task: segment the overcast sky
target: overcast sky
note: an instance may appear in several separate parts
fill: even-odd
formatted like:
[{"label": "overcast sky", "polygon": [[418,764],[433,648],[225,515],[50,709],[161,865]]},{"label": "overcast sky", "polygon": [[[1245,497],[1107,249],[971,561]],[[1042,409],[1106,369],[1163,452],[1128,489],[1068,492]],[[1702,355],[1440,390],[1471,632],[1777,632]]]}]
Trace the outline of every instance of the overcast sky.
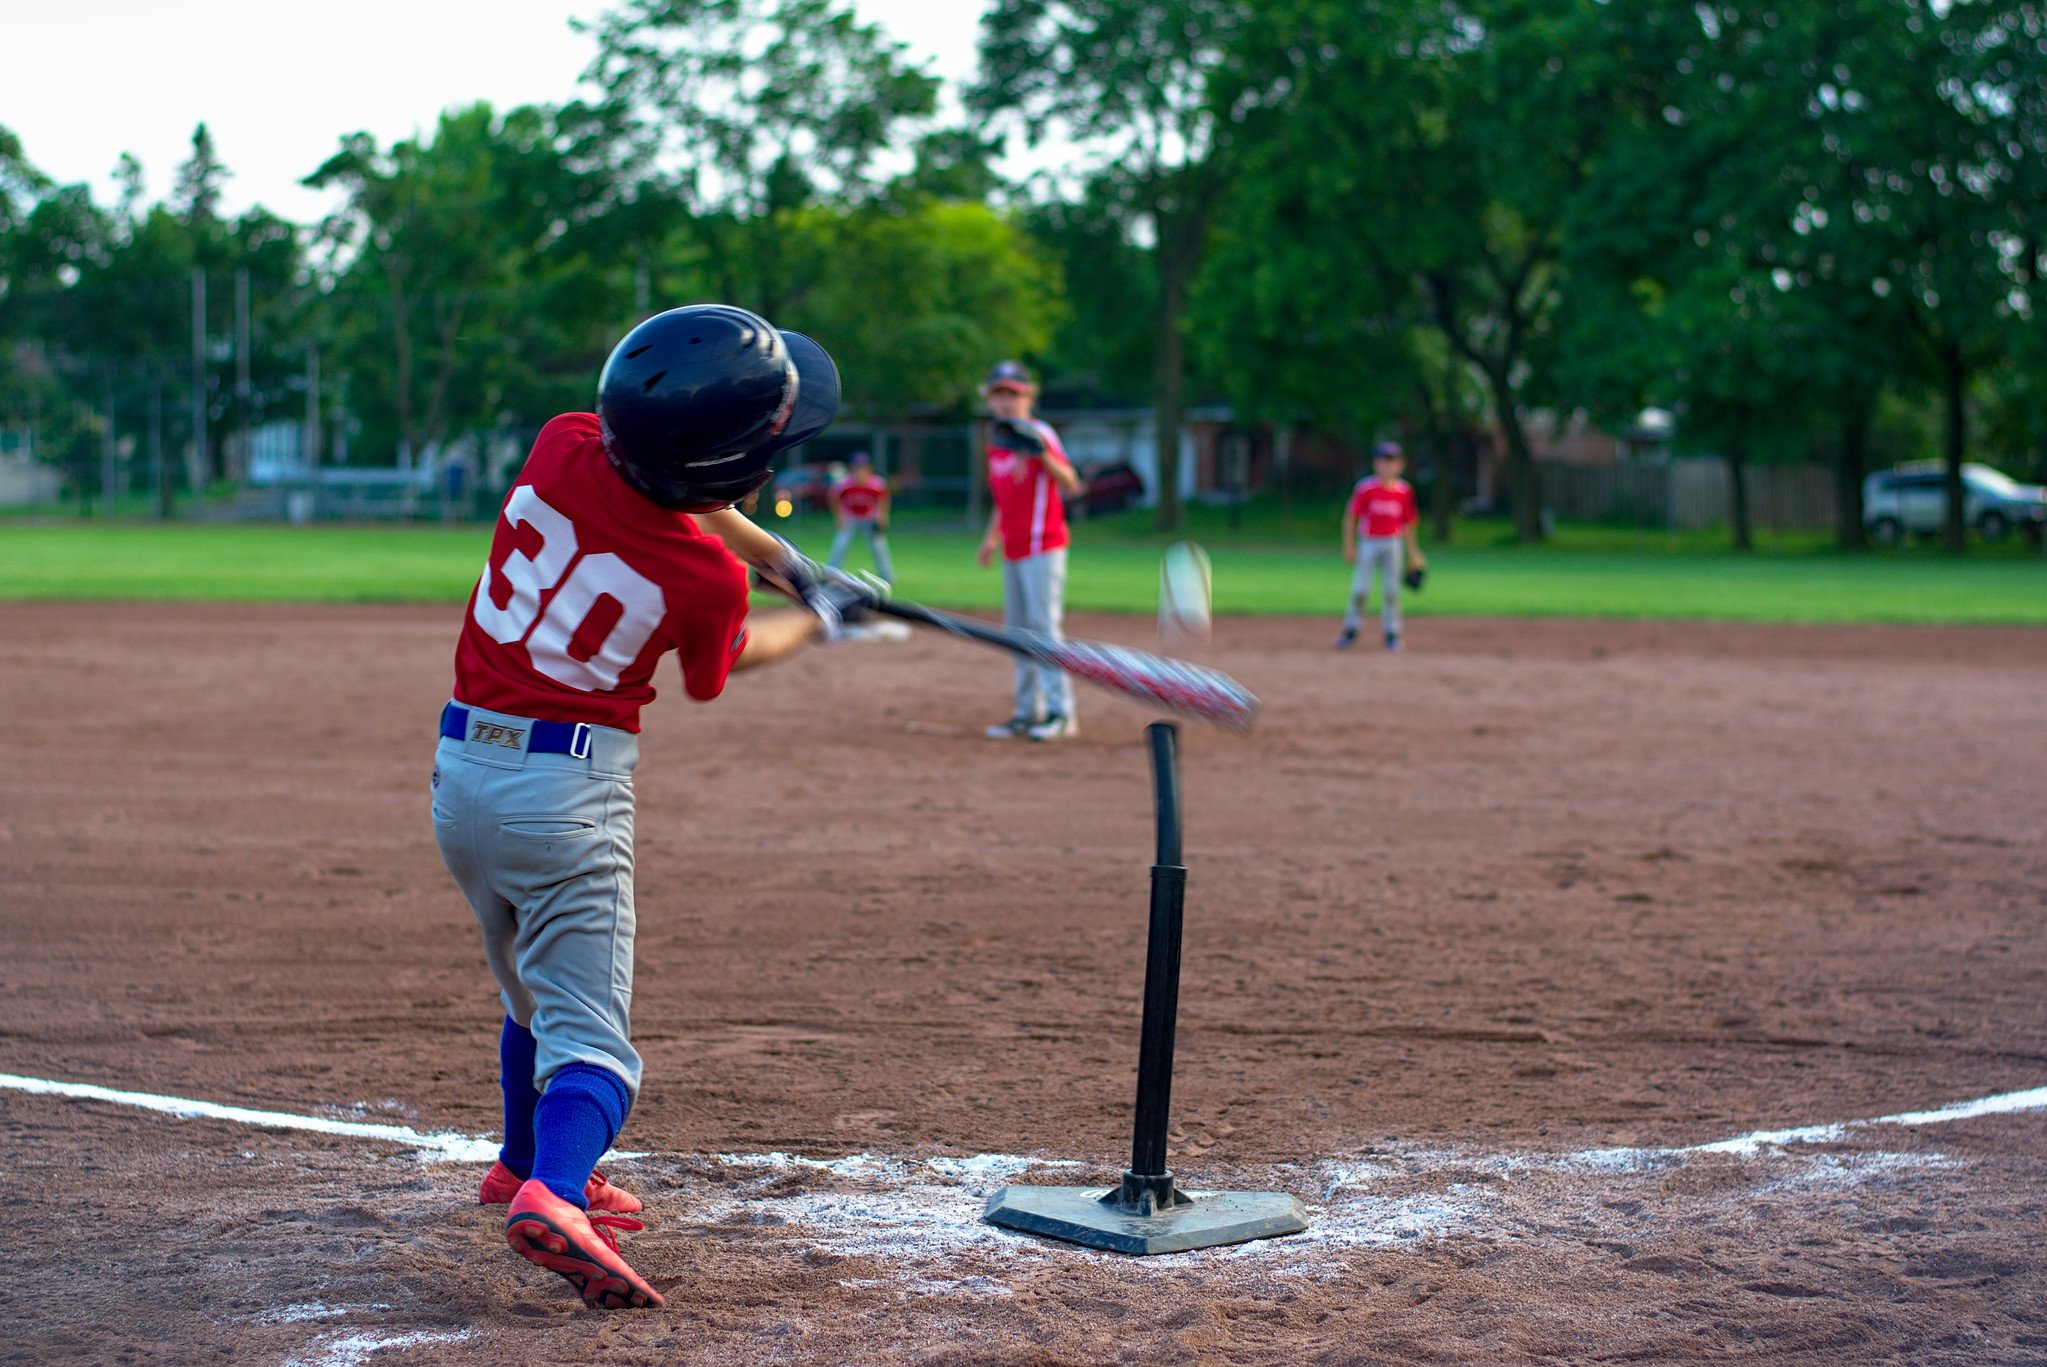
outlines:
[{"label": "overcast sky", "polygon": [[[326,212],[328,197],[296,185],[331,154],[342,134],[364,129],[385,143],[430,129],[442,109],[482,99],[500,108],[569,98],[593,50],[590,41],[569,31],[568,20],[602,12],[606,0],[362,0],[318,7],[285,0],[0,0],[0,124],[20,136],[30,161],[59,182],[88,181],[102,201],[112,201],[111,170],[124,150],[142,160],[152,199],[165,194],[197,123],[205,121],[232,176],[223,207],[232,214],[258,202],[286,218],[308,222]],[[881,24],[949,80],[971,73],[980,6],[975,0],[853,0],[862,17]]]}]

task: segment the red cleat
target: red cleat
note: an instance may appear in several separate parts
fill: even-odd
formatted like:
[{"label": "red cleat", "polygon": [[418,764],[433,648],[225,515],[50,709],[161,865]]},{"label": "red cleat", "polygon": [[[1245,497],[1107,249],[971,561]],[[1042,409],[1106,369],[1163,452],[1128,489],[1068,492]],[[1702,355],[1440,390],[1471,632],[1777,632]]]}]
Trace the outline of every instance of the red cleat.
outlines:
[{"label": "red cleat", "polygon": [[542,1182],[529,1180],[520,1187],[511,1201],[506,1230],[507,1243],[518,1255],[565,1278],[576,1287],[586,1304],[594,1308],[613,1309],[661,1307],[665,1300],[625,1262],[618,1250],[614,1230],[636,1231],[645,1228],[640,1221],[609,1213],[589,1215],[553,1194]]},{"label": "red cleat", "polygon": [[[584,1193],[590,1212],[632,1214],[642,1210],[642,1202],[630,1193],[609,1183],[601,1172],[594,1172],[586,1185]],[[508,1205],[524,1181],[500,1162],[494,1162],[483,1182],[479,1194],[479,1203],[485,1205]]]}]

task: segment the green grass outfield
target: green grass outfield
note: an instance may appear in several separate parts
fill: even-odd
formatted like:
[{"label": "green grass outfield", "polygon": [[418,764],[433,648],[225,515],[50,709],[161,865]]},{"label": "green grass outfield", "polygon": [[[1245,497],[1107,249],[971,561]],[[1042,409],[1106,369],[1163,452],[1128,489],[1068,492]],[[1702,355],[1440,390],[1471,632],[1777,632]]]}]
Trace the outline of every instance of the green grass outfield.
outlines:
[{"label": "green grass outfield", "polygon": [[[1567,528],[1549,545],[1525,548],[1502,544],[1498,527],[1475,523],[1454,544],[1430,548],[1431,575],[1424,593],[1409,598],[1416,614],[1697,619],[1767,622],[2047,623],[2047,559],[2011,543],[1956,560],[1926,548],[1854,557],[1815,549],[1812,540],[1741,556],[1700,540]],[[0,600],[125,600],[341,602],[452,602],[467,596],[487,552],[488,527],[332,527],[70,522],[0,524]],[[1247,529],[1260,543],[1239,542],[1225,527],[1196,525],[1214,560],[1216,608],[1226,614],[1339,614],[1348,580],[1333,537],[1287,541],[1276,527]],[[1152,612],[1161,542],[1134,519],[1114,519],[1077,529],[1068,601],[1076,609]],[[903,595],[936,605],[986,611],[999,605],[999,576],[973,564],[974,537],[959,530],[904,526],[892,538]],[[830,529],[812,520],[796,539],[821,554]]]}]

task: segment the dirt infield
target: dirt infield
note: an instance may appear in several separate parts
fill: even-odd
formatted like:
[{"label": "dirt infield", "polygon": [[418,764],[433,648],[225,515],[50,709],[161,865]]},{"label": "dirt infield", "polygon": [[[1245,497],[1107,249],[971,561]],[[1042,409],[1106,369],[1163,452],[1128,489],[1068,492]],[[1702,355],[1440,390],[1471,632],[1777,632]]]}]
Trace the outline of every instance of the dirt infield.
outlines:
[{"label": "dirt infield", "polygon": [[[648,1199],[651,1226],[626,1246],[671,1309],[600,1317],[505,1250],[470,1163],[429,1161],[414,1147],[0,1089],[16,1274],[0,1282],[0,1362],[893,1363],[1700,1361],[2047,1362],[2047,1098],[1701,1150],[1755,1132],[1886,1117],[2047,1086],[2047,631],[1416,621],[1406,655],[1329,651],[1329,622],[1227,620],[1206,656],[1269,700],[1254,736],[1186,735],[1190,895],[1173,1165],[1191,1186],[1286,1187],[1308,1201],[1316,1228],[1296,1239],[1135,1262],[986,1228],[979,1202],[1005,1179],[1106,1183],[1126,1156],[1150,836],[1140,712],[1091,695],[1077,742],[998,746],[977,733],[1005,710],[1005,665],[947,640],[848,646],[743,680],[709,709],[668,695],[651,710],[640,782],[640,959],[634,1021],[649,1076],[613,1175]],[[496,1007],[470,918],[438,861],[426,812],[432,731],[454,637],[453,609],[4,605],[0,623],[0,1073],[474,1137],[495,1128]],[[1082,617],[1073,631],[1144,645],[1145,623]]]}]

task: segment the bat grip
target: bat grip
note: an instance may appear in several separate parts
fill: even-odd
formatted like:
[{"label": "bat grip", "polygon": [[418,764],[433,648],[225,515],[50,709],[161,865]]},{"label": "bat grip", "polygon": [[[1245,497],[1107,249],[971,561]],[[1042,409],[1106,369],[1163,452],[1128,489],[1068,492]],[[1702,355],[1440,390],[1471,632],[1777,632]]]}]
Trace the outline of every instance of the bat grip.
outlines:
[{"label": "bat grip", "polygon": [[949,625],[939,613],[915,603],[889,598],[876,605],[871,611],[902,620],[928,625],[943,626]]},{"label": "bat grip", "polygon": [[1015,651],[1029,651],[1032,645],[1021,638],[1028,634],[995,627],[968,618],[955,616],[911,602],[890,598],[878,604],[871,610],[880,614],[915,623],[937,627],[954,635]]}]

